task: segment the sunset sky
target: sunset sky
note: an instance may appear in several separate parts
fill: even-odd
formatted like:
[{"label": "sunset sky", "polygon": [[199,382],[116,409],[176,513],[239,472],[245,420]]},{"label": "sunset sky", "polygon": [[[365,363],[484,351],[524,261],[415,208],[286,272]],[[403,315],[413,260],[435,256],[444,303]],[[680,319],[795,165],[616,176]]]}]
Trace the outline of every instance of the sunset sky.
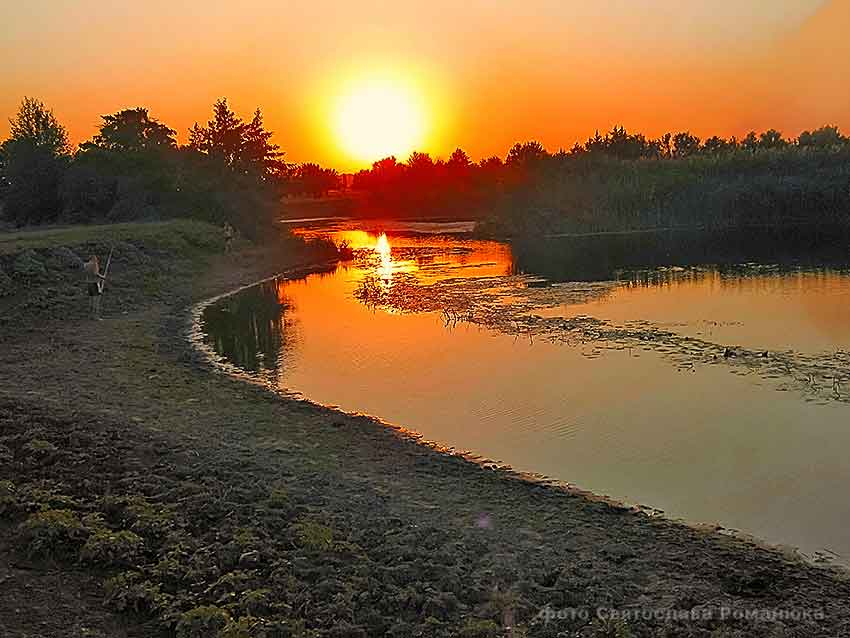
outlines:
[{"label": "sunset sky", "polygon": [[[143,105],[186,139],[186,130],[195,120],[206,121],[213,100],[226,95],[238,112],[246,116],[258,105],[290,162],[314,161],[346,170],[365,166],[383,146],[369,141],[395,126],[394,138],[442,157],[460,145],[474,158],[503,153],[514,141],[537,138],[553,151],[618,123],[651,135],[688,128],[697,134],[743,135],[751,129],[778,128],[788,135],[831,122],[850,132],[850,0],[573,0],[378,2],[280,1],[104,2],[91,0],[32,0],[5,8],[0,53],[5,63],[0,91],[0,136],[8,132],[7,121],[24,95],[39,97],[54,109],[76,143],[91,136],[101,114]],[[374,101],[395,104],[388,113],[374,113]]]}]

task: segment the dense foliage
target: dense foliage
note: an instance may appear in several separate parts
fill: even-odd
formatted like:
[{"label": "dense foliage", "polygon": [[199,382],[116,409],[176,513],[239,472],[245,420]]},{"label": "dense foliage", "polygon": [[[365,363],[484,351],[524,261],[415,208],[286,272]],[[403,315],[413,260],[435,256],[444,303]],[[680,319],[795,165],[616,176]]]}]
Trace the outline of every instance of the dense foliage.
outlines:
[{"label": "dense foliage", "polygon": [[11,120],[10,136],[0,148],[0,181],[3,219],[16,226],[50,223],[145,220],[185,216],[217,223],[229,221],[249,237],[260,237],[280,212],[280,196],[294,192],[323,193],[336,186],[337,174],[312,164],[293,166],[286,163],[279,147],[271,142],[272,133],[265,129],[262,114],[258,108],[249,121],[239,117],[224,98],[215,102],[211,119],[205,125],[195,124],[189,131],[188,145],[178,146],[175,131],[149,114],[146,108],[125,109],[103,117],[98,132],[72,153],[65,131],[52,112],[36,99],[25,98],[16,117]]},{"label": "dense foliage", "polygon": [[51,111],[46,110],[40,102],[31,98],[25,98],[15,119],[11,120],[10,137],[0,145],[0,196],[2,196],[4,213],[14,224],[50,222],[61,207],[60,191],[64,173],[70,161],[70,149],[65,129],[60,125]]},{"label": "dense foliage", "polygon": [[414,153],[405,164],[390,156],[355,176],[353,188],[366,192],[372,201],[388,210],[483,217],[480,230],[497,234],[540,234],[564,232],[587,232],[677,227],[698,228],[734,227],[808,222],[845,224],[850,213],[850,141],[834,126],[801,133],[797,140],[785,140],[778,131],[752,132],[741,140],[712,137],[704,141],[688,132],[666,134],[655,140],[615,126],[607,135],[597,133],[583,144],[551,154],[536,141],[513,145],[504,161],[495,156],[474,164],[460,148],[447,161],[431,159],[427,154]]},{"label": "dense foliage", "polygon": [[[503,160],[494,156],[476,163],[460,148],[444,161],[416,151],[404,163],[391,156],[354,175],[352,188],[363,195],[370,215],[480,218],[479,231],[499,235],[531,235],[664,228],[732,228],[810,223],[845,226],[850,214],[850,141],[836,127],[826,126],[789,140],[773,129],[739,139],[714,136],[704,140],[686,131],[652,139],[619,126],[552,155],[537,141],[514,144]],[[36,99],[25,98],[11,124],[10,137],[0,147],[0,195],[3,219],[14,225],[66,222],[121,221],[187,216],[218,223],[228,220],[249,237],[261,237],[281,211],[281,197],[293,195],[322,196],[339,187],[339,174],[316,164],[288,165],[257,108],[250,120],[241,119],[223,98],[215,103],[210,121],[191,127],[187,146],[178,145],[175,131],[138,107],[103,116],[99,132],[72,152],[65,131],[52,112]]]}]

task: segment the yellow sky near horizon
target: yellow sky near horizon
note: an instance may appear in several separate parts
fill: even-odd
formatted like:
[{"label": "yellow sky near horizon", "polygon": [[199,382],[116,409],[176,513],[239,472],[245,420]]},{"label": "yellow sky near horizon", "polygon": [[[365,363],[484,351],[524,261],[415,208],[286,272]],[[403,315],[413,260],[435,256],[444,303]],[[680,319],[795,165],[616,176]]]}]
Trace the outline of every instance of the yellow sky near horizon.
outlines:
[{"label": "yellow sky near horizon", "polygon": [[213,100],[226,95],[238,112],[246,116],[258,105],[290,162],[314,161],[349,171],[369,162],[348,152],[334,128],[335,105],[353,78],[403,77],[420,96],[426,119],[420,149],[444,157],[459,145],[474,158],[504,154],[512,142],[535,138],[554,151],[617,124],[652,135],[686,128],[698,134],[742,135],[751,129],[777,128],[790,135],[824,124],[836,124],[850,132],[850,0],[716,0],[712,2],[660,0],[527,0],[523,2],[447,1],[338,3],[327,0],[280,2],[265,0],[186,2],[116,2],[107,7],[94,0],[35,0],[7,8],[0,40],[0,57],[7,62],[0,88],[0,135],[4,136],[22,95],[37,96],[54,109],[76,143],[92,136],[101,114],[143,105],[185,139],[192,122],[207,120]]}]

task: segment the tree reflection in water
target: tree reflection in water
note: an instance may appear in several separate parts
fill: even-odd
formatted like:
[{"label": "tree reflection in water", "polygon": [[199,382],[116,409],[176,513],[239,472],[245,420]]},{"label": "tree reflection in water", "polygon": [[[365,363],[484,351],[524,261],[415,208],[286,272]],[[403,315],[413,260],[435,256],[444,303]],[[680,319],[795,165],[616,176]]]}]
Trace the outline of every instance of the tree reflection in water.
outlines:
[{"label": "tree reflection in water", "polygon": [[286,344],[291,340],[294,329],[294,315],[289,310],[291,303],[284,293],[284,281],[272,279],[242,291],[208,307],[203,314],[203,331],[207,342],[216,352],[246,371],[259,373],[282,370]]}]

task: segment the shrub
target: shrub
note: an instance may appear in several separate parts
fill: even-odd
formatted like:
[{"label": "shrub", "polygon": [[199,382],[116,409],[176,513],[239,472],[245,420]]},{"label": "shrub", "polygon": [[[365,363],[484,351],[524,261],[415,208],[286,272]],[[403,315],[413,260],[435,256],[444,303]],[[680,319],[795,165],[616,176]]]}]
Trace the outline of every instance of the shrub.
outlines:
[{"label": "shrub", "polygon": [[271,601],[271,590],[263,588],[244,592],[240,599],[240,607],[246,614],[264,614],[269,610]]},{"label": "shrub", "polygon": [[291,502],[288,494],[284,488],[275,488],[270,493],[268,497],[265,501],[266,506],[270,509],[279,510],[287,510],[291,508]]},{"label": "shrub", "polygon": [[634,635],[628,625],[623,620],[617,619],[606,619],[602,620],[600,619],[593,623],[594,638],[633,638]]},{"label": "shrub", "polygon": [[19,502],[22,508],[31,511],[65,510],[80,509],[81,503],[73,497],[60,493],[65,487],[61,484],[42,483],[30,483],[19,486]]},{"label": "shrub", "polygon": [[331,528],[322,524],[312,521],[302,521],[294,524],[296,538],[296,542],[303,548],[322,551],[330,550],[333,546],[333,532]]},{"label": "shrub", "polygon": [[107,527],[104,516],[101,512],[92,512],[94,513],[87,514],[82,517],[82,523],[83,525],[89,533],[94,533]]},{"label": "shrub", "polygon": [[255,533],[251,528],[243,527],[239,527],[234,530],[233,535],[233,542],[239,547],[243,549],[248,549],[258,541],[257,537]]},{"label": "shrub", "polygon": [[18,502],[15,485],[10,481],[4,480],[0,482],[0,516],[9,516],[17,510],[18,506]]},{"label": "shrub", "polygon": [[187,568],[185,563],[188,561],[188,556],[179,550],[172,550],[154,566],[151,573],[160,581],[168,585],[176,586],[186,578],[187,574]]},{"label": "shrub", "polygon": [[259,636],[265,623],[260,619],[251,616],[247,616],[236,620],[230,620],[224,628],[219,633],[217,638],[255,638]]},{"label": "shrub", "polygon": [[45,266],[40,259],[39,255],[33,249],[29,249],[22,252],[17,256],[12,264],[12,269],[14,274],[24,278],[33,278],[44,277],[47,273]]},{"label": "shrub", "polygon": [[249,616],[235,620],[231,620],[215,638],[316,638],[319,634],[312,630],[305,629],[303,620],[268,620]]},{"label": "shrub", "polygon": [[80,558],[86,562],[109,566],[132,565],[138,558],[144,546],[144,540],[133,532],[124,530],[116,532],[106,529],[99,529],[88,538],[80,553]]},{"label": "shrub", "polygon": [[215,597],[220,601],[230,598],[234,598],[236,594],[249,590],[256,586],[255,581],[256,572],[247,572],[239,570],[235,570],[224,575],[219,578],[211,585],[207,588],[206,593]]},{"label": "shrub", "polygon": [[81,522],[74,513],[68,510],[47,510],[30,515],[19,527],[19,540],[29,557],[41,557],[56,556],[67,557],[76,553],[76,548],[84,542],[86,531]]},{"label": "shrub", "polygon": [[178,638],[208,638],[215,636],[227,626],[231,619],[226,611],[216,606],[199,606],[182,614],[176,628],[176,634]]},{"label": "shrub", "polygon": [[488,620],[470,619],[461,629],[458,635],[462,638],[494,638],[500,634],[500,628],[493,620]]},{"label": "shrub", "polygon": [[159,508],[143,499],[131,499],[126,509],[126,515],[131,524],[131,529],[139,534],[144,536],[161,538],[175,526],[174,518],[170,511]]},{"label": "shrub", "polygon": [[118,611],[129,611],[146,614],[155,612],[165,607],[167,596],[161,593],[158,585],[144,579],[138,572],[126,571],[106,580],[104,586],[106,596],[105,600],[107,605]]}]

